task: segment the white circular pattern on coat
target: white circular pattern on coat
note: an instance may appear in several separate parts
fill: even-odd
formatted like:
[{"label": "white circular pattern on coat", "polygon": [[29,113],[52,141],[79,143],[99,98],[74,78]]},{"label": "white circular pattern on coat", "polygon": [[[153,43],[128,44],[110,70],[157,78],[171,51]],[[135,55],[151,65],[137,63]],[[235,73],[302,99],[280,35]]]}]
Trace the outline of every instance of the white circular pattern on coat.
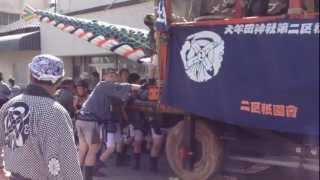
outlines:
[{"label": "white circular pattern on coat", "polygon": [[186,73],[190,79],[196,82],[206,82],[216,76],[221,68],[221,64],[223,60],[224,50],[224,42],[220,36],[216,33],[211,31],[202,31],[188,36],[185,41],[180,52],[181,57],[183,62]]},{"label": "white circular pattern on coat", "polygon": [[59,174],[60,170],[60,165],[59,161],[55,158],[51,158],[49,161],[48,165],[49,173],[53,176],[57,176]]}]

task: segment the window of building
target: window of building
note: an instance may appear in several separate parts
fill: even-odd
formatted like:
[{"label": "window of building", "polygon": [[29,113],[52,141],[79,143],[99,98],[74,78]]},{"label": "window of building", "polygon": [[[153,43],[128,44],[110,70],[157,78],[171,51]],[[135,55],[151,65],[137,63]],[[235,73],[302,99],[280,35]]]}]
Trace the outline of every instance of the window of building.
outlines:
[{"label": "window of building", "polygon": [[21,17],[17,14],[13,14],[9,13],[0,12],[0,25],[7,25],[19,20],[20,18]]},{"label": "window of building", "polygon": [[147,72],[147,68],[145,65],[134,62],[130,60],[124,59],[122,57],[115,55],[110,55],[106,56],[88,56],[74,57],[73,60],[73,78],[77,80],[84,72],[90,74],[93,72],[98,72],[101,76],[105,70],[109,68],[113,68],[117,70],[119,70],[123,68],[126,68],[130,70],[130,72],[134,72],[140,74],[141,76],[145,76]]}]

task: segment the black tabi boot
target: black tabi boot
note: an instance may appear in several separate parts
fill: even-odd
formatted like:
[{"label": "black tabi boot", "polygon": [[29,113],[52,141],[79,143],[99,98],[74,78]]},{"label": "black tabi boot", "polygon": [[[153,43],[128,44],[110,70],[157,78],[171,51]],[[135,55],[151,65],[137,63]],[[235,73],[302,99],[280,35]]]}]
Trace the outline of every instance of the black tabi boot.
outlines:
[{"label": "black tabi boot", "polygon": [[84,175],[83,173],[84,180],[93,180],[93,177],[95,169],[94,166],[84,166]]},{"label": "black tabi boot", "polygon": [[125,164],[128,164],[129,160],[130,162],[130,157],[127,153],[128,149],[128,146],[127,145],[123,147],[122,156],[123,154]]},{"label": "black tabi boot", "polygon": [[134,162],[133,169],[136,170],[140,170],[140,168],[141,154],[139,153],[135,153],[134,156]]},{"label": "black tabi boot", "polygon": [[84,177],[84,172],[85,174],[84,170],[85,172],[84,167],[83,165],[80,166],[81,172],[83,175]]},{"label": "black tabi boot", "polygon": [[128,164],[126,160],[126,154],[120,153],[116,153],[116,166],[127,166]]},{"label": "black tabi boot", "polygon": [[99,159],[98,159],[96,163],[96,167],[95,165],[96,169],[97,170],[98,170],[105,167],[105,163]]},{"label": "black tabi boot", "polygon": [[122,166],[123,157],[122,157],[121,153],[118,153],[117,151],[116,156],[116,166]]},{"label": "black tabi boot", "polygon": [[158,172],[158,157],[150,157],[150,171],[156,173]]},{"label": "black tabi boot", "polygon": [[95,167],[94,176],[97,177],[105,177],[106,175],[106,174],[101,172],[101,168],[102,170],[105,166],[105,163],[99,159],[98,159]]}]

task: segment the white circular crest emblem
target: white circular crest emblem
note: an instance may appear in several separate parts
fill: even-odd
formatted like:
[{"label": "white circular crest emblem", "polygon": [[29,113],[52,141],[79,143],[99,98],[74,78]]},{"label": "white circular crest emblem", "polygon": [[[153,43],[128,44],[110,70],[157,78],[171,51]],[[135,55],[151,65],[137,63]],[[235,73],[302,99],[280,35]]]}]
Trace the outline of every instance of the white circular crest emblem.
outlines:
[{"label": "white circular crest emblem", "polygon": [[180,52],[181,57],[183,62],[186,73],[190,79],[196,82],[205,82],[217,75],[220,69],[223,60],[224,50],[224,42],[220,36],[216,33],[211,31],[202,31],[188,36],[185,41]]},{"label": "white circular crest emblem", "polygon": [[49,173],[53,176],[57,176],[59,173],[61,169],[60,164],[58,159],[54,158],[52,158],[51,160],[50,158],[48,165]]}]

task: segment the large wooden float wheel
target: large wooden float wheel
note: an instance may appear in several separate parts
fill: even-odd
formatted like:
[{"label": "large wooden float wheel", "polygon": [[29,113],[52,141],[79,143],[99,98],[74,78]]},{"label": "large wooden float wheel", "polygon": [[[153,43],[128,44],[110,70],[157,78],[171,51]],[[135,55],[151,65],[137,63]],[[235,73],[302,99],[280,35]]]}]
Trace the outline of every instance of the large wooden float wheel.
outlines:
[{"label": "large wooden float wheel", "polygon": [[184,180],[206,180],[213,176],[218,172],[223,160],[223,147],[221,142],[218,138],[206,123],[202,121],[195,121],[195,132],[196,148],[194,166],[193,170],[189,170],[188,168],[184,168],[183,163],[186,154],[189,153],[184,152],[183,137],[184,125],[185,121],[180,121],[177,125],[170,130],[167,137],[166,149],[166,153],[169,164],[171,168],[177,176]]}]

